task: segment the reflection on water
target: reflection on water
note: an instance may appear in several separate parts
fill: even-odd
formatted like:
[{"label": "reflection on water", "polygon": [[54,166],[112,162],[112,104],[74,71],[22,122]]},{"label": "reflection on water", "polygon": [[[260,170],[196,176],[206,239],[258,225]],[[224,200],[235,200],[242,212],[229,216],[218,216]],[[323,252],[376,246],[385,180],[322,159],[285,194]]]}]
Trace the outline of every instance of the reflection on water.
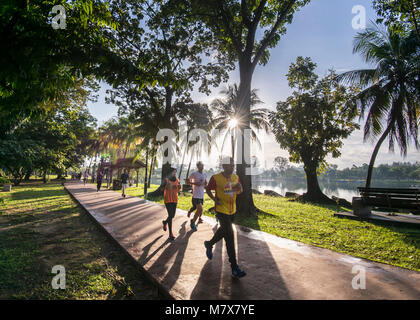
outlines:
[{"label": "reflection on water", "polygon": [[[321,189],[326,195],[330,197],[334,195],[340,198],[343,198],[351,202],[353,196],[359,196],[357,189],[357,187],[363,187],[366,182],[362,180],[358,181],[330,181],[324,180],[319,182]],[[276,180],[272,181],[262,180],[253,180],[253,189],[256,189],[261,192],[268,189],[283,195],[287,192],[294,192],[300,194],[306,193],[306,180]],[[394,188],[407,188],[420,185],[419,181],[399,181],[377,180],[372,180],[371,187]]]},{"label": "reflection on water", "polygon": [[[362,180],[356,181],[324,180],[320,180],[319,183],[322,191],[329,197],[334,196],[345,199],[351,202],[353,196],[359,196],[357,189],[357,187],[364,187],[366,181]],[[306,193],[306,180],[294,180],[290,179],[286,180],[267,180],[253,179],[252,184],[252,188],[262,192],[265,190],[272,190],[284,196],[286,192],[294,192],[300,194]],[[372,180],[371,187],[394,188],[407,188],[416,186],[416,187],[420,188],[420,181],[402,181],[380,180]],[[157,177],[152,177],[152,184],[160,184],[160,179]]]}]

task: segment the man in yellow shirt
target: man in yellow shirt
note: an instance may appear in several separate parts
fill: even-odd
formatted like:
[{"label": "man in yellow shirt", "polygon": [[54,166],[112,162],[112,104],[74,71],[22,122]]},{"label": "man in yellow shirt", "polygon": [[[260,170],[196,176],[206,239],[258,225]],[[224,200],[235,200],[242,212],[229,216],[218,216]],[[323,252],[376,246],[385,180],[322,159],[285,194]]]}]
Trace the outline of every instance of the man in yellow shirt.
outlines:
[{"label": "man in yellow shirt", "polygon": [[[213,256],[212,249],[213,245],[224,238],[232,270],[232,277],[240,278],[246,275],[244,271],[240,269],[237,264],[234,240],[234,235],[232,225],[236,211],[236,195],[242,193],[242,187],[239,178],[236,174],[233,174],[234,162],[232,158],[227,158],[222,162],[223,172],[212,176],[206,188],[206,191],[209,196],[215,203],[216,218],[219,220],[220,226],[210,241],[205,241],[204,244],[206,248],[206,256],[211,260]],[[216,195],[213,195],[212,190],[216,191]]]}]

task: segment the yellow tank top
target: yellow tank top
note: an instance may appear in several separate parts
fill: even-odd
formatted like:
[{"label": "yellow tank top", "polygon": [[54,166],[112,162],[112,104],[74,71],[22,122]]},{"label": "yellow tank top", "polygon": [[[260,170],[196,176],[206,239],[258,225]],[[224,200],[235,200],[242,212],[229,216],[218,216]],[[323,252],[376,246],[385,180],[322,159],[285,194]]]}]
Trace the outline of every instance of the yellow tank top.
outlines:
[{"label": "yellow tank top", "polygon": [[236,198],[237,196],[235,192],[231,187],[235,185],[239,182],[239,178],[236,174],[232,174],[229,179],[225,177],[222,173],[220,173],[213,176],[216,184],[216,197],[221,201],[221,205],[216,204],[214,209],[218,212],[230,215],[236,213]]}]

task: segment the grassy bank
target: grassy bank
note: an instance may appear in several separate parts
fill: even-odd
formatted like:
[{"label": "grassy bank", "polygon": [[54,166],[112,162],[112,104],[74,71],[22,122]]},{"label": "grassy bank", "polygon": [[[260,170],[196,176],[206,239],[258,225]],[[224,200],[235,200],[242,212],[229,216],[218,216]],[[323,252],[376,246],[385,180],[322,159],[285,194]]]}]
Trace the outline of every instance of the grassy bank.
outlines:
[{"label": "grassy bank", "polygon": [[[282,237],[329,249],[347,254],[414,270],[420,271],[420,230],[411,228],[381,225],[370,222],[364,222],[334,217],[333,213],[339,210],[345,211],[346,209],[333,206],[327,206],[297,203],[284,198],[278,198],[261,195],[254,195],[256,206],[266,213],[250,218],[237,218],[236,224],[263,231]],[[188,210],[191,206],[191,193],[182,193],[179,199],[178,208]],[[127,189],[129,195],[143,197],[143,187]],[[213,205],[212,201],[205,195],[204,214],[212,216],[209,210]],[[163,204],[163,199],[149,199],[158,202]],[[154,191],[158,185],[153,185],[148,191]]]},{"label": "grassy bank", "polygon": [[[60,184],[53,182],[45,184],[38,182],[29,182],[13,188],[11,193],[0,192],[0,299],[159,299],[156,289],[111,240],[110,241],[74,202]],[[64,265],[66,272],[66,290],[52,290],[51,282],[54,275],[50,271],[54,265]]]}]

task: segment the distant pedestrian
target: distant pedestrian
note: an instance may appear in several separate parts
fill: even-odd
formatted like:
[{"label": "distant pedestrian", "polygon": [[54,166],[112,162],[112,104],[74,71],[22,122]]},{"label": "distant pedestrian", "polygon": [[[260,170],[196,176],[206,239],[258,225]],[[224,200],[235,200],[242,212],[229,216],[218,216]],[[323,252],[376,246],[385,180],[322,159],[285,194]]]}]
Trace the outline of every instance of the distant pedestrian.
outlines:
[{"label": "distant pedestrian", "polygon": [[122,191],[122,195],[125,199],[126,196],[125,191],[128,186],[128,182],[129,178],[128,170],[126,169],[125,169],[123,174],[121,174]]},{"label": "distant pedestrian", "polygon": [[102,170],[98,170],[97,175],[97,192],[99,192],[101,187],[103,176],[103,172]]},{"label": "distant pedestrian", "polygon": [[198,223],[202,222],[201,216],[203,211],[204,195],[204,189],[207,184],[207,178],[205,173],[203,172],[204,166],[202,162],[198,161],[196,165],[198,170],[190,175],[186,181],[193,187],[192,204],[193,205],[187,213],[188,219],[193,211],[197,210],[194,216],[190,223],[191,229],[196,232],[197,230],[196,222],[198,218]]},{"label": "distant pedestrian", "polygon": [[88,170],[85,170],[84,175],[84,180],[83,178],[84,182],[84,185],[86,185],[86,181],[87,182],[89,177],[89,173]]},{"label": "distant pedestrian", "polygon": [[[223,171],[220,173],[212,176],[207,186],[206,191],[209,196],[215,203],[216,216],[220,225],[212,239],[204,242],[207,257],[211,260],[213,256],[212,249],[214,244],[224,238],[231,268],[233,277],[240,278],[246,275],[244,271],[240,269],[237,263],[234,240],[234,235],[232,225],[236,211],[236,195],[242,193],[242,187],[239,178],[236,174],[233,174],[234,164],[233,158],[226,158],[222,163]],[[217,191],[214,197],[212,190]]]},{"label": "distant pedestrian", "polygon": [[168,215],[167,219],[162,221],[163,226],[163,230],[166,231],[168,226],[169,232],[169,240],[174,240],[175,238],[172,229],[172,221],[175,215],[177,206],[178,198],[178,194],[181,188],[179,180],[176,176],[177,169],[171,167],[171,172],[168,178],[165,179],[165,180],[159,188],[160,189],[164,188],[164,201],[167,211]]}]

